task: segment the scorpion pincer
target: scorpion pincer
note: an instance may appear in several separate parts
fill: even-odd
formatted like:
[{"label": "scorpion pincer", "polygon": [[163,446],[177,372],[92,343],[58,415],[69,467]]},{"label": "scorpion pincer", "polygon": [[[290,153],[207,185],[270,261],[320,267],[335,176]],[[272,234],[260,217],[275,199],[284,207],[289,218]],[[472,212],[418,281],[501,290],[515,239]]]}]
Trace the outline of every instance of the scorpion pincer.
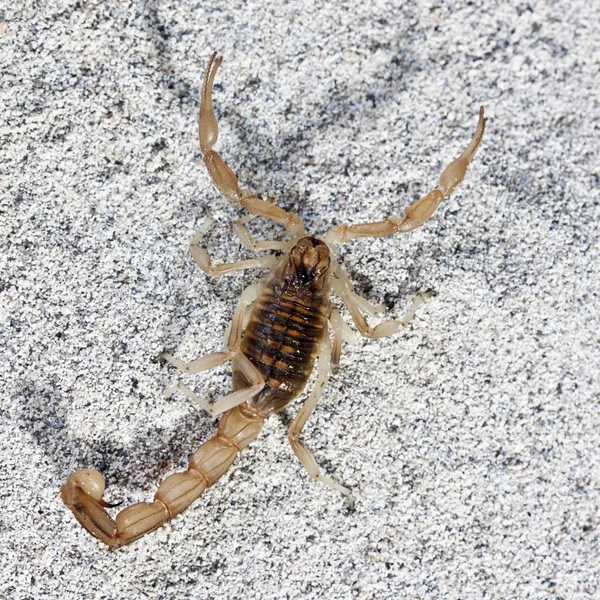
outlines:
[{"label": "scorpion pincer", "polygon": [[[352,505],[353,498],[350,490],[322,474],[312,454],[298,436],[317,404],[331,369],[338,366],[342,341],[352,341],[354,334],[331,303],[331,292],[335,293],[347,308],[360,334],[368,338],[384,337],[395,333],[410,319],[422,297],[416,298],[403,319],[384,322],[374,327],[368,325],[365,315],[376,315],[380,310],[356,293],[348,276],[334,258],[333,253],[340,244],[361,237],[380,237],[413,230],[422,225],[463,179],[467,168],[481,142],[485,127],[484,108],[480,108],[477,128],[466,150],[444,170],[435,189],[409,206],[402,217],[391,216],[383,221],[332,227],[321,239],[305,234],[303,221],[299,216],[260,199],[252,193],[239,187],[237,177],[213,148],[218,138],[218,128],[212,102],[213,82],[222,59],[213,54],[206,70],[202,90],[199,123],[200,144],[206,166],[214,183],[223,196],[251,213],[235,223],[234,229],[244,246],[253,251],[276,250],[282,256],[265,255],[249,260],[213,266],[209,255],[198,243],[213,222],[209,218],[193,238],[190,250],[195,261],[204,272],[214,277],[249,268],[269,269],[270,276],[244,289],[236,308],[224,351],[206,355],[187,364],[165,352],[162,357],[176,367],[188,373],[198,373],[232,361],[232,392],[211,405],[184,385],[178,384],[169,389],[169,394],[177,389],[200,404],[212,415],[222,414],[216,435],[201,445],[191,456],[187,471],[169,475],[160,485],[151,503],[143,502],[122,509],[113,520],[106,509],[112,507],[102,499],[105,484],[102,475],[94,469],[83,469],[71,475],[61,489],[62,500],[90,533],[110,547],[126,545],[161,526],[186,509],[228,470],[240,451],[256,439],[265,418],[289,405],[303,391],[316,362],[317,377],[314,389],[289,427],[288,437],[294,453],[311,477],[344,494]],[[256,215],[281,223],[290,234],[290,240],[254,242],[245,224]]]}]

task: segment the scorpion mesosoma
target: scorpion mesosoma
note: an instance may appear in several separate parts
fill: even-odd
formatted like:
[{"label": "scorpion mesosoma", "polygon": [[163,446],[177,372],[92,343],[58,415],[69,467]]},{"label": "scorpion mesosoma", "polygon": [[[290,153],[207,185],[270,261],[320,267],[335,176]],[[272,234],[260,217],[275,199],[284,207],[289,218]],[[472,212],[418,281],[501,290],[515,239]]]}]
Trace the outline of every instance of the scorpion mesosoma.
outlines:
[{"label": "scorpion mesosoma", "polygon": [[[173,386],[200,404],[213,416],[223,413],[216,435],[201,445],[191,457],[187,471],[170,475],[160,485],[152,503],[141,502],[125,508],[113,519],[105,509],[113,506],[102,500],[105,483],[101,474],[93,469],[83,469],[71,475],[61,489],[62,500],[87,530],[108,546],[115,547],[125,545],[156,529],[186,509],[227,471],[241,451],[256,438],[266,417],[281,410],[300,394],[317,362],[317,377],[314,389],[289,427],[288,438],[294,452],[311,477],[344,494],[353,502],[350,490],[322,474],[314,458],[299,436],[320,397],[331,368],[337,367],[343,340],[351,340],[354,335],[330,300],[332,290],[346,306],[359,332],[367,338],[380,338],[397,332],[413,314],[419,299],[415,300],[402,321],[385,321],[374,327],[369,326],[364,315],[376,315],[379,310],[355,292],[349,278],[333,258],[333,251],[344,242],[361,237],[379,237],[413,230],[422,225],[463,179],[468,165],[481,142],[485,127],[484,108],[480,108],[478,124],[467,149],[442,172],[437,188],[408,207],[402,217],[391,216],[384,221],[331,227],[322,239],[305,234],[303,221],[300,217],[261,199],[238,186],[238,178],[213,148],[219,134],[212,102],[213,82],[222,59],[214,53],[204,74],[199,121],[199,138],[205,164],[214,183],[223,196],[251,213],[235,223],[234,229],[244,246],[253,251],[274,250],[281,252],[282,256],[265,255],[255,259],[213,266],[209,254],[197,243],[213,222],[210,217],[192,240],[190,251],[196,263],[208,275],[216,277],[235,271],[253,268],[270,269],[270,276],[244,290],[236,308],[224,351],[206,355],[187,364],[167,353],[160,356],[186,373],[198,373],[232,361],[233,391],[211,405],[182,384]],[[245,225],[255,215],[281,223],[292,236],[288,242],[266,241],[255,243]],[[329,334],[329,325],[333,330],[333,343]]]}]

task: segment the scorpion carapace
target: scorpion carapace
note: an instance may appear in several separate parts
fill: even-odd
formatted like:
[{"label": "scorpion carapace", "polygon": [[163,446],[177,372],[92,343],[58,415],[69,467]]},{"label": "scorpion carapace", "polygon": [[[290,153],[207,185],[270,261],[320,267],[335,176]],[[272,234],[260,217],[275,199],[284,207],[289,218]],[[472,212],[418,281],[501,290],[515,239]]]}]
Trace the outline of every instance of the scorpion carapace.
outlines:
[{"label": "scorpion carapace", "polygon": [[[160,484],[152,503],[141,502],[124,509],[113,519],[106,510],[110,505],[103,501],[104,479],[98,471],[86,468],[71,475],[61,489],[62,499],[86,529],[110,547],[125,545],[156,529],[184,510],[229,469],[240,451],[256,438],[266,417],[281,410],[301,394],[317,362],[316,385],[288,429],[288,437],[294,453],[311,477],[344,494],[352,505],[353,497],[349,489],[322,474],[314,458],[299,436],[308,418],[317,404],[331,369],[337,367],[343,340],[352,341],[354,334],[331,303],[332,291],[343,301],[360,333],[369,339],[391,335],[408,322],[423,297],[417,297],[402,320],[384,322],[374,327],[369,326],[364,315],[376,315],[381,311],[356,293],[349,278],[332,256],[336,247],[349,240],[361,237],[379,237],[412,230],[422,225],[463,179],[467,168],[481,142],[485,127],[484,110],[481,106],[477,128],[467,149],[442,172],[437,188],[409,206],[402,218],[393,216],[379,222],[332,227],[322,239],[304,235],[304,224],[300,217],[262,200],[250,192],[239,187],[237,177],[213,148],[218,138],[218,128],[212,104],[212,91],[215,76],[222,59],[213,54],[206,70],[202,90],[199,124],[200,145],[209,174],[222,195],[251,212],[233,225],[244,247],[254,251],[275,250],[283,253],[280,258],[270,255],[238,262],[213,266],[209,255],[198,243],[213,222],[209,217],[192,240],[190,251],[196,263],[208,275],[215,276],[250,268],[270,269],[269,277],[244,289],[236,308],[224,351],[206,355],[187,364],[167,353],[160,356],[186,373],[198,373],[232,361],[233,391],[212,405],[181,383],[169,388],[168,393],[179,390],[202,406],[212,415],[222,414],[216,435],[201,445],[190,458],[187,471],[170,475]],[[245,225],[253,216],[261,216],[282,224],[291,235],[287,242],[267,241],[255,243]]]}]

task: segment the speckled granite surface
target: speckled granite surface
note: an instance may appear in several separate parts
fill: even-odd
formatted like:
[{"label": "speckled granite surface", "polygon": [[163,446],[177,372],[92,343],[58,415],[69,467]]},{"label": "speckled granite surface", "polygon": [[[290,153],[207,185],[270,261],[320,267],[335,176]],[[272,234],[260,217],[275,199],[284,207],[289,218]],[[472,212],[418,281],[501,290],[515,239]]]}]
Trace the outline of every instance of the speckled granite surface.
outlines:
[{"label": "speckled granite surface", "polygon": [[[2,340],[0,351],[0,597],[9,599],[86,598],[313,599],[478,598],[592,599],[600,597],[599,224],[599,6],[591,1],[508,3],[292,2],[25,2],[4,10],[0,41],[0,317]],[[160,393],[180,375],[152,359],[168,347],[187,360],[218,348],[240,290],[254,278],[252,272],[209,281],[187,255],[187,242],[210,208],[219,223],[206,242],[217,262],[247,257],[229,228],[238,211],[219,196],[205,172],[195,135],[200,74],[214,49],[225,56],[214,97],[222,131],[218,147],[246,186],[301,214],[317,235],[335,223],[371,221],[396,213],[433,187],[443,166],[461,151],[475,127],[479,104],[487,106],[487,136],[465,183],[420,231],[389,239],[356,241],[337,253],[362,294],[400,316],[418,289],[437,291],[402,335],[345,348],[340,372],[331,379],[322,402],[306,427],[306,440],[327,473],[351,486],[357,498],[356,512],[348,512],[341,497],[309,481],[288,446],[285,429],[298,406],[267,422],[263,433],[219,484],[172,524],[125,549],[112,553],[88,536],[59,501],[58,488],[73,470],[92,465],[106,474],[108,500],[129,503],[150,499],[162,477],[185,466],[189,454],[215,429],[212,421],[183,397],[165,400]],[[228,390],[227,368],[188,380],[211,399]],[[258,239],[277,234],[278,227],[256,221],[251,226]]]}]

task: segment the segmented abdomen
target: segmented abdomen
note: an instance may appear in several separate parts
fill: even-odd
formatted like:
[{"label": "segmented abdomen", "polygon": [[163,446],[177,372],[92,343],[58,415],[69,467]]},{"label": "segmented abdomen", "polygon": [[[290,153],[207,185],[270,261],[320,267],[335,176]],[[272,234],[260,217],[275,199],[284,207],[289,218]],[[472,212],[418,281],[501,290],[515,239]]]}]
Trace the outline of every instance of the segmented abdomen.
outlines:
[{"label": "segmented abdomen", "polygon": [[[326,329],[328,307],[320,300],[309,295],[299,296],[289,289],[284,293],[268,288],[256,302],[242,341],[241,350],[257,368],[265,378],[266,384],[262,392],[250,403],[261,412],[269,412],[281,409],[302,391],[311,373],[321,340]],[[234,388],[236,383],[234,374]]]}]

